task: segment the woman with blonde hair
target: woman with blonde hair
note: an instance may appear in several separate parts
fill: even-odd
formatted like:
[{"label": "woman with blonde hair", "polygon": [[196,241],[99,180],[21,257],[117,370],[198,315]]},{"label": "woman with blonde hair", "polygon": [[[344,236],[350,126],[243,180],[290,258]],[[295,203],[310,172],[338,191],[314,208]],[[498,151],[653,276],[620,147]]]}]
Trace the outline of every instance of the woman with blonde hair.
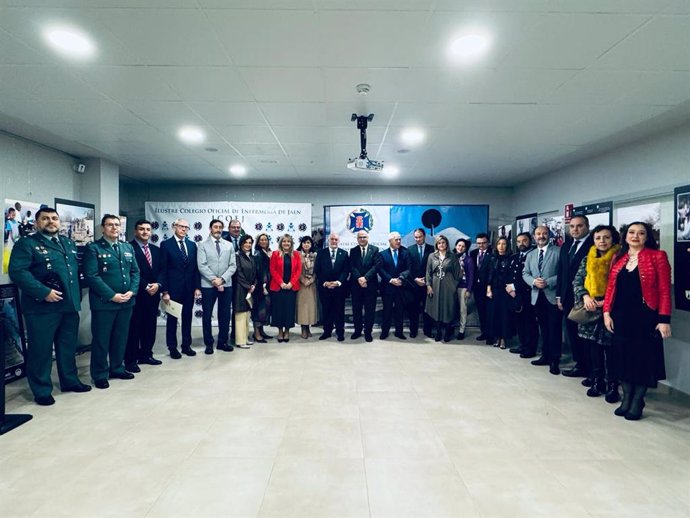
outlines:
[{"label": "woman with blonde hair", "polygon": [[464,274],[457,256],[450,249],[448,239],[440,233],[435,240],[435,252],[430,255],[427,261],[426,272],[427,297],[424,311],[436,322],[437,328],[435,340],[449,342],[452,336],[452,324],[458,313],[457,284]]},{"label": "woman with blonde hair", "polygon": [[289,330],[295,325],[296,307],[296,294],[300,287],[300,277],[302,270],[301,254],[294,250],[294,241],[291,235],[285,234],[280,238],[277,249],[272,253],[270,261],[270,289],[272,300],[272,325],[278,328],[278,342],[289,342]]}]

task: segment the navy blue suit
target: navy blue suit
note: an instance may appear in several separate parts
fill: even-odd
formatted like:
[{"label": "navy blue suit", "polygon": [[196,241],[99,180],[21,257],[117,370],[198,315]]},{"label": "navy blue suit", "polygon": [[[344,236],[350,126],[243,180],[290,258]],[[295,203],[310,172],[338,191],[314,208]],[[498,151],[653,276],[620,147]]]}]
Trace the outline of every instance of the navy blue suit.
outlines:
[{"label": "navy blue suit", "polygon": [[[314,271],[317,281],[318,296],[322,306],[322,314],[324,334],[330,336],[334,328],[339,339],[344,336],[344,325],[345,303],[347,292],[347,282],[350,270],[350,263],[348,255],[345,250],[337,248],[335,262],[331,263],[331,248],[325,248],[318,251],[315,262]],[[338,287],[331,289],[322,286],[326,281],[337,281],[342,284]]]},{"label": "navy blue suit", "polygon": [[[130,321],[129,335],[125,355],[125,365],[134,364],[138,361],[151,357],[156,335],[158,309],[160,302],[160,294],[164,289],[161,276],[161,252],[159,247],[150,243],[148,247],[151,255],[152,262],[150,266],[137,240],[131,240],[131,244],[134,250],[134,255],[140,271],[140,282],[136,297],[136,308]],[[161,285],[157,293],[152,296],[147,293],[146,288],[149,284],[157,284]]]},{"label": "navy blue suit", "polygon": [[409,245],[408,249],[410,260],[410,274],[407,285],[412,295],[414,303],[410,305],[410,332],[413,337],[417,335],[419,324],[419,314],[422,313],[424,324],[423,331],[426,336],[431,336],[432,333],[433,321],[424,310],[427,297],[427,287],[418,285],[413,279],[426,277],[426,269],[429,256],[434,252],[434,246],[424,243],[421,256],[417,243]]},{"label": "navy blue suit", "polygon": [[[398,257],[397,265],[396,267],[390,247],[380,252],[381,260],[379,264],[378,271],[381,278],[381,282],[380,286],[383,305],[382,326],[382,336],[387,336],[393,321],[396,335],[402,335],[403,331],[403,317],[405,307],[409,305],[406,301],[406,290],[405,285],[410,274],[410,269],[409,254],[407,250],[401,247],[398,251]],[[404,283],[400,286],[395,286],[389,282],[394,278],[400,278]]]},{"label": "navy blue suit", "polygon": [[[181,327],[182,333],[182,349],[191,347],[191,323],[195,298],[194,293],[196,289],[200,289],[200,276],[197,264],[197,248],[195,243],[186,237],[184,241],[187,252],[186,261],[178,245],[178,240],[175,236],[162,242],[160,247],[161,251],[161,276],[164,291],[167,291],[171,299],[184,305],[183,306]],[[166,344],[169,349],[177,349],[177,318],[168,316],[166,320]]]}]

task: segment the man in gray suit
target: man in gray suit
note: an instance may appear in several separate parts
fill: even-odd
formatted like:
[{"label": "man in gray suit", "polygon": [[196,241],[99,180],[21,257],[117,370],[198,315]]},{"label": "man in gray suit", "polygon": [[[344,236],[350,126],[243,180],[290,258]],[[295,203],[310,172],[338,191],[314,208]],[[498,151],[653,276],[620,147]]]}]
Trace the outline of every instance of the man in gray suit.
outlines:
[{"label": "man in gray suit", "polygon": [[234,247],[230,242],[222,239],[223,222],[217,219],[210,221],[210,233],[209,238],[198,246],[197,257],[197,263],[201,278],[202,306],[202,327],[206,354],[213,354],[213,339],[211,321],[213,308],[217,299],[218,303],[217,313],[219,330],[218,331],[217,350],[232,351],[233,347],[229,343],[229,329],[233,294],[232,277],[236,270],[236,260]]},{"label": "man in gray suit", "polygon": [[549,229],[545,226],[539,226],[533,231],[537,248],[527,256],[522,275],[526,284],[531,287],[531,302],[534,307],[538,322],[542,341],[542,352],[539,358],[531,362],[534,365],[550,365],[550,373],[556,375],[560,374],[559,366],[561,354],[562,331],[561,324],[562,315],[557,304],[557,285],[559,261],[559,248],[555,245],[549,243]]}]

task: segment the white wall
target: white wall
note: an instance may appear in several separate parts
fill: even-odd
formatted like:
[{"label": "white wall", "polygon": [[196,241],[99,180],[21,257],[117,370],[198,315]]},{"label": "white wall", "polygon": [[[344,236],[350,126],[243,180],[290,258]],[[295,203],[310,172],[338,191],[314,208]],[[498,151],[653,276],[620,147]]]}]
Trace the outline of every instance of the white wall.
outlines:
[{"label": "white wall", "polygon": [[[561,211],[566,203],[580,204],[601,201],[614,201],[614,212],[616,203],[637,200],[641,203],[658,202],[662,204],[661,247],[668,252],[673,266],[673,189],[678,186],[690,184],[690,123],[648,139],[626,146],[597,157],[532,180],[516,187],[512,205],[516,214],[557,210]],[[665,353],[667,372],[667,385],[690,395],[690,312],[674,311],[672,318],[673,337],[665,341]]]},{"label": "white wall", "polygon": [[[54,205],[54,197],[80,201],[81,195],[81,183],[80,176],[73,172],[72,167],[75,161],[72,157],[61,152],[40,146],[29,141],[0,132],[0,202],[4,203],[6,198]],[[10,278],[6,275],[0,274],[0,283],[8,283]]]}]

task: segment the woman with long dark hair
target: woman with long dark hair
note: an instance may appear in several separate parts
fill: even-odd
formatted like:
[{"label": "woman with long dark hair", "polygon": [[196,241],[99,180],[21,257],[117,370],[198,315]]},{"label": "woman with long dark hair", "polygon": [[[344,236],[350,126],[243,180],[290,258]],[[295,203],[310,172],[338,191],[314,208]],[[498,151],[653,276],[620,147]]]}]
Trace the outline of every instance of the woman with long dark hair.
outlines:
[{"label": "woman with long dark hair", "polygon": [[586,311],[593,315],[598,312],[599,318],[591,322],[578,324],[578,335],[582,338],[587,362],[591,368],[591,376],[581,382],[590,389],[585,393],[590,397],[596,397],[604,393],[607,402],[614,403],[620,400],[615,357],[611,348],[612,335],[604,325],[602,311],[608,281],[610,266],[615,256],[620,249],[620,234],[612,225],[599,225],[592,230],[593,244],[581,262],[573,282],[575,306],[583,305]]},{"label": "woman with long dark hair", "polygon": [[491,260],[487,289],[487,298],[491,300],[488,311],[490,335],[495,339],[494,347],[506,348],[506,341],[514,335],[514,318],[512,308],[513,303],[508,288],[512,281],[511,263],[510,259],[511,253],[509,242],[506,237],[500,237],[496,243]]},{"label": "woman with long dark hair", "polygon": [[296,318],[297,324],[301,326],[301,338],[306,339],[312,336],[310,326],[315,325],[318,318],[316,278],[314,272],[314,268],[316,257],[316,250],[313,239],[309,236],[303,236],[300,240],[298,251],[301,255],[302,261],[302,271],[300,277],[301,288],[297,293],[297,309]]},{"label": "woman with long dark hair", "polygon": [[273,337],[267,334],[264,329],[264,325],[268,325],[270,321],[270,297],[269,293],[270,277],[270,257],[271,253],[269,236],[265,233],[261,233],[255,239],[254,258],[257,268],[257,288],[253,294],[254,304],[252,308],[252,319],[254,326],[254,340],[258,343],[266,343],[266,339],[272,339]]},{"label": "woman with long dark hair", "polygon": [[671,269],[666,253],[658,249],[651,226],[643,222],[633,222],[626,228],[624,243],[612,266],[604,303],[604,322],[607,329],[613,333],[613,342],[619,361],[619,375],[623,389],[623,401],[614,413],[628,420],[639,420],[645,404],[644,398],[648,387],[656,388],[658,380],[665,379],[665,370],[663,350],[663,339],[671,336]]},{"label": "woman with long dark hair", "polygon": [[464,273],[458,282],[457,289],[459,308],[459,323],[457,339],[462,341],[465,337],[465,331],[467,319],[467,309],[468,301],[470,297],[475,276],[475,263],[471,258],[469,252],[471,243],[469,239],[460,238],[455,243],[454,251],[456,255]]},{"label": "woman with long dark hair", "polygon": [[253,294],[255,293],[257,284],[257,270],[256,263],[252,255],[253,237],[246,233],[239,238],[239,250],[236,255],[237,263],[237,272],[234,303],[235,315],[235,345],[239,348],[249,348],[249,342],[248,338],[249,330],[249,316],[251,312],[253,304]]}]

